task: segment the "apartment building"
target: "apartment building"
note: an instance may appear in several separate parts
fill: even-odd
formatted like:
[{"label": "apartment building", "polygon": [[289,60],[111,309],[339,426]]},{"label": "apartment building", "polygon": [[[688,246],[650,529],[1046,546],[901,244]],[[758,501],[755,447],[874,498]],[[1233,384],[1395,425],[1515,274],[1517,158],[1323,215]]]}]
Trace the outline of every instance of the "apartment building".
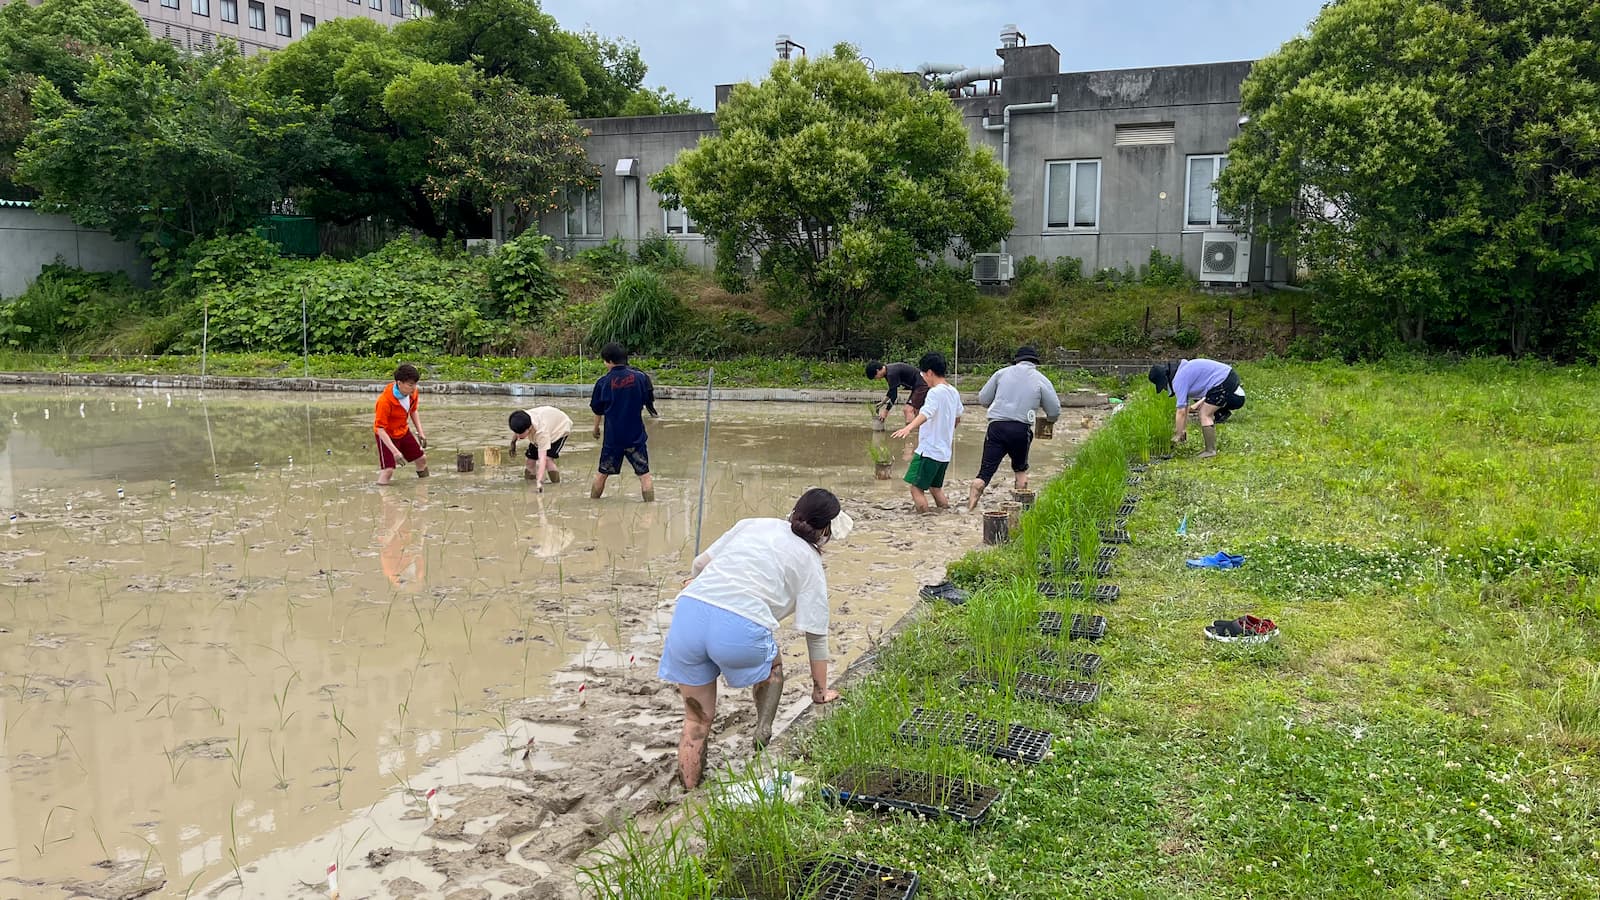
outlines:
[{"label": "apartment building", "polygon": [[416,0],[128,0],[156,38],[168,41],[178,48],[193,52],[213,50],[219,38],[234,39],[246,55],[280,48],[310,32],[320,23],[339,18],[366,17],[388,26],[423,14]]}]

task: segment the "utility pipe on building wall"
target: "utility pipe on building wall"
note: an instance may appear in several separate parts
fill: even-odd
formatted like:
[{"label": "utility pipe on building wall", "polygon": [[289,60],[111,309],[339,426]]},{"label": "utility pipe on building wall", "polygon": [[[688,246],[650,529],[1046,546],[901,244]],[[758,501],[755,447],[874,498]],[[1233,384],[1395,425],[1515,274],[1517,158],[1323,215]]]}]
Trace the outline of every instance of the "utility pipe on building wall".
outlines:
[{"label": "utility pipe on building wall", "polygon": [[983,80],[996,80],[1004,77],[1004,64],[974,67],[954,72],[939,80],[940,88],[948,90],[954,89]]},{"label": "utility pipe on building wall", "polygon": [[[1011,136],[1011,117],[1014,112],[1058,111],[1059,97],[1058,92],[1053,92],[1050,101],[1007,105],[1003,108],[1002,123],[998,125],[991,124],[990,117],[986,112],[980,126],[986,131],[1002,131],[1002,166],[1006,173],[1006,185],[1009,192],[1009,151]],[[1006,238],[1001,239],[1000,253],[1006,253]]]}]

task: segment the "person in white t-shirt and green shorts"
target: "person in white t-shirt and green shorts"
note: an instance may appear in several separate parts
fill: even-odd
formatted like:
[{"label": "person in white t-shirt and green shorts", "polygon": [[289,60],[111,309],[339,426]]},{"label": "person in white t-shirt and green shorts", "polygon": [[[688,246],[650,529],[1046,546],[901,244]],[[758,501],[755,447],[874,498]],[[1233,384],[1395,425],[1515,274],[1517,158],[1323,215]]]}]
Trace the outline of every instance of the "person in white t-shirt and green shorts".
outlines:
[{"label": "person in white t-shirt and green shorts", "polygon": [[963,408],[959,392],[946,381],[947,362],[939,352],[928,352],[921,357],[918,367],[929,388],[924,404],[914,419],[904,428],[893,433],[894,438],[903,439],[915,429],[918,433],[918,446],[904,479],[909,484],[913,502],[919,512],[930,512],[929,495],[940,509],[949,509],[949,503],[943,489],[946,473],[952,458],[954,432],[961,419]]}]

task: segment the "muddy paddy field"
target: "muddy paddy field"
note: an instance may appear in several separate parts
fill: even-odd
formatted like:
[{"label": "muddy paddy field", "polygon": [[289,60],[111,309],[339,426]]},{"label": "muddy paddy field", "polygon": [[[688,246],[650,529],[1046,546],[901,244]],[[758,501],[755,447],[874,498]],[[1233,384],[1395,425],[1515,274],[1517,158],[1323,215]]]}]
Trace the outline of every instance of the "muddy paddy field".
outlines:
[{"label": "muddy paddy field", "polygon": [[[422,481],[402,469],[391,487],[376,487],[370,401],[361,397],[18,389],[0,394],[0,512],[9,517],[0,548],[0,897],[325,897],[333,863],[343,897],[575,897],[574,861],[624,819],[682,796],[671,780],[680,711],[675,691],[654,678],[661,638],[694,549],[703,405],[670,401],[650,427],[657,502],[641,504],[633,475],[612,478],[605,500],[586,498],[597,450],[583,401],[554,400],[576,423],[560,462],[565,479],[539,493],[521,478],[520,458],[485,467],[482,448],[503,445],[508,411],[540,400],[423,397],[433,477]],[[900,480],[910,450],[894,440],[895,480],[873,480],[866,411],[855,404],[720,403],[714,410],[703,543],[745,516],[781,516],[808,485],[833,488],[858,524],[849,544],[828,549],[836,672],[865,653],[915,602],[915,589],[981,540],[978,516],[915,516]],[[748,756],[752,707],[743,691],[722,704],[709,762],[719,766]],[[1069,409],[1053,443],[1036,443],[1035,477],[1052,475],[1091,420]],[[972,407],[958,434],[952,478],[974,472],[985,425]],[[781,642],[790,671],[803,671],[803,643],[786,631]],[[808,704],[806,679],[791,679],[784,708],[792,713]],[[475,473],[455,473],[456,451],[477,450]]]}]

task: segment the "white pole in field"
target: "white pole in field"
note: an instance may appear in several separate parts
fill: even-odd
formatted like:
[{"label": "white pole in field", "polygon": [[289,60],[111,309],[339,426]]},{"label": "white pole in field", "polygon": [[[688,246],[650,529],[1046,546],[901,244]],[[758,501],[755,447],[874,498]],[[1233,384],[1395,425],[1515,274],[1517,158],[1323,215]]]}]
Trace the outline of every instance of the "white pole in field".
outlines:
[{"label": "white pole in field", "polygon": [[714,366],[708,372],[702,456],[700,477],[699,500],[696,525],[695,552],[696,557],[701,553],[702,529],[706,486],[712,399],[712,387],[714,379]]},{"label": "white pole in field", "polygon": [[959,388],[959,318],[955,322],[955,343],[954,358],[952,370],[952,381]]},{"label": "white pole in field", "polygon": [[304,377],[309,379],[308,345],[308,316],[307,312],[308,298],[308,286],[303,285],[301,290],[302,298],[302,336],[303,370]]}]

